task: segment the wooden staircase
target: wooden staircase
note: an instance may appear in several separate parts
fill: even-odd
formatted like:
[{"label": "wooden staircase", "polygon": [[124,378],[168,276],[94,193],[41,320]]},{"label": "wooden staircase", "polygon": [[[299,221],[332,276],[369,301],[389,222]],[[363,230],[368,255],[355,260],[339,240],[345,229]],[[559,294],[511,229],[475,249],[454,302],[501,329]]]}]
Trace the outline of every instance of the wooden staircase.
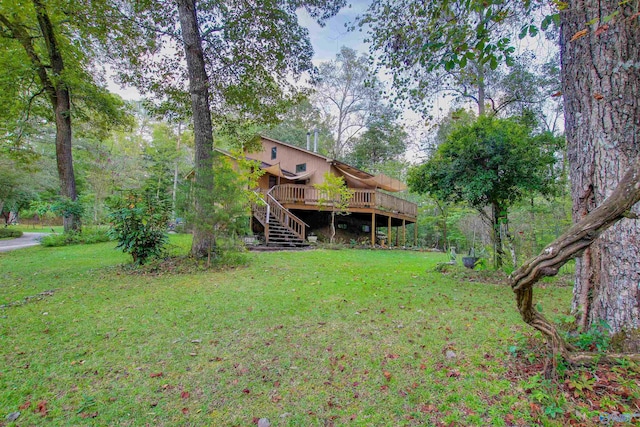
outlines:
[{"label": "wooden staircase", "polygon": [[282,225],[275,216],[271,215],[270,214],[268,231],[265,235],[267,242],[267,246],[287,248],[285,247],[304,247],[309,246],[307,242],[301,238],[290,229]]},{"label": "wooden staircase", "polygon": [[290,211],[282,206],[268,191],[264,198],[265,204],[261,205],[254,205],[253,210],[253,216],[264,226],[266,245],[272,247],[287,248],[306,247],[310,245],[306,242],[306,231],[307,225]]}]

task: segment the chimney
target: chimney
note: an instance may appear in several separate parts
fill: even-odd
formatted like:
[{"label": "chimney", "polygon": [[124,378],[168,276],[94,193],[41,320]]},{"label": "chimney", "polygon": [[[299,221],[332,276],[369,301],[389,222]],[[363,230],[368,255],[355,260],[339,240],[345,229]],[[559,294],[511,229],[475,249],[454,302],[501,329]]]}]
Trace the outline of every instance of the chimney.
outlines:
[{"label": "chimney", "polygon": [[310,148],[310,130],[308,130],[306,136],[307,137],[306,142],[306,148],[309,152]]},{"label": "chimney", "polygon": [[314,130],[314,152],[317,152],[318,148],[318,131],[316,127]]}]

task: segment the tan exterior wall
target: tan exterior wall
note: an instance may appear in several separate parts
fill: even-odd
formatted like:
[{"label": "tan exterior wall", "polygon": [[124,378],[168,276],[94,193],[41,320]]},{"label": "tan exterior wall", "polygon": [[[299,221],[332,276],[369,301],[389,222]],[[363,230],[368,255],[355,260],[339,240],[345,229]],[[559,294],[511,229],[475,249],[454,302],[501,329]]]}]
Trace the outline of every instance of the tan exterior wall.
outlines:
[{"label": "tan exterior wall", "polygon": [[[341,176],[343,175],[339,170],[329,163],[327,158],[321,155],[296,147],[273,140],[262,138],[262,149],[260,152],[248,153],[246,157],[273,165],[280,164],[281,169],[291,173],[298,174],[296,171],[296,166],[302,164],[306,164],[306,172],[314,172],[304,184],[309,185],[319,184],[323,182],[323,175],[329,171],[335,175]],[[361,182],[345,177],[345,181],[348,187],[353,188],[373,188]],[[263,189],[269,189],[269,177],[266,173],[259,181],[259,187]],[[276,184],[286,184],[295,182],[281,178]],[[272,158],[272,151],[275,147],[275,158]]]},{"label": "tan exterior wall", "polygon": [[[306,163],[306,172],[314,171],[313,175],[309,177],[309,185],[323,182],[323,174],[331,169],[333,174],[338,174],[335,170],[327,161],[323,156],[316,155],[303,149],[296,148],[266,139],[262,139],[262,151],[255,153],[248,153],[247,157],[273,165],[280,163],[281,169],[295,174],[297,165]],[[260,181],[260,188],[268,188],[268,177],[263,176]],[[272,160],[272,149],[276,147],[276,157]],[[283,179],[282,184],[290,182]],[[265,187],[263,187],[263,180],[266,180]]]}]

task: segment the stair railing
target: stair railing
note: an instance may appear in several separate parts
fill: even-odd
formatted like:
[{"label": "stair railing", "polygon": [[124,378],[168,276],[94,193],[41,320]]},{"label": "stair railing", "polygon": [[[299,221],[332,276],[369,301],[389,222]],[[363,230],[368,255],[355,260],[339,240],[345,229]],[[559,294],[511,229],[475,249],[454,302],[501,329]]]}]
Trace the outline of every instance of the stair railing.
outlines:
[{"label": "stair railing", "polygon": [[308,225],[279,203],[271,194],[271,191],[276,187],[272,187],[266,194],[266,207],[267,205],[266,218],[267,225],[264,229],[268,229],[268,224],[270,215],[273,215],[284,227],[288,229],[301,239],[306,240],[306,229]]}]

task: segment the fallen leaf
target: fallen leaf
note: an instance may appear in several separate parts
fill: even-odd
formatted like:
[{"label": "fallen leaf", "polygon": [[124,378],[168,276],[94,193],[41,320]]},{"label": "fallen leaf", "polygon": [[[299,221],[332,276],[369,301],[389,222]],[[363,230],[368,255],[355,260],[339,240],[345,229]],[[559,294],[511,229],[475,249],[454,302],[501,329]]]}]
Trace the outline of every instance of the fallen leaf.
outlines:
[{"label": "fallen leaf", "polygon": [[587,35],[588,33],[588,29],[584,29],[575,33],[570,40],[570,42],[572,42],[581,38]]},{"label": "fallen leaf", "polygon": [[42,416],[46,416],[48,412],[47,405],[47,401],[43,401],[45,400],[38,402],[36,412],[40,414]]},{"label": "fallen leaf", "polygon": [[250,390],[247,388],[243,389],[242,392],[246,394],[250,394]]},{"label": "fallen leaf", "polygon": [[397,354],[389,354],[388,353],[387,358],[391,359],[395,359],[399,358],[399,355]]},{"label": "fallen leaf", "polygon": [[188,399],[190,397],[190,393],[187,391],[183,391],[181,394],[181,398],[184,399]]},{"label": "fallen leaf", "polygon": [[424,404],[420,406],[419,410],[423,413],[429,413],[436,412],[437,408],[436,409],[435,405],[429,404],[428,405]]},{"label": "fallen leaf", "polygon": [[28,409],[31,405],[31,401],[28,400],[20,406],[19,407],[20,410],[24,410]]},{"label": "fallen leaf", "polygon": [[530,403],[530,407],[531,411],[532,414],[537,415],[541,413],[541,407],[538,405],[534,403]]},{"label": "fallen leaf", "polygon": [[447,372],[447,376],[451,378],[456,378],[460,377],[460,373],[456,370],[450,370]]},{"label": "fallen leaf", "polygon": [[[596,93],[592,96],[597,100],[601,100],[605,97],[603,95],[599,93]],[[594,349],[595,351],[595,348]]]},{"label": "fallen leaf", "polygon": [[84,419],[91,418],[96,418],[98,415],[98,411],[90,413],[84,412],[80,413],[80,417]]},{"label": "fallen leaf", "polygon": [[162,371],[157,373],[151,373],[150,376],[152,378],[162,377],[163,375]]},{"label": "fallen leaf", "polygon": [[383,374],[386,380],[388,381],[392,380],[391,379],[392,374],[390,372],[386,371],[384,371]]},{"label": "fallen leaf", "polygon": [[184,415],[188,414],[189,410],[188,408],[184,407],[185,408],[181,408],[183,409],[181,410],[183,414],[186,414]]}]

